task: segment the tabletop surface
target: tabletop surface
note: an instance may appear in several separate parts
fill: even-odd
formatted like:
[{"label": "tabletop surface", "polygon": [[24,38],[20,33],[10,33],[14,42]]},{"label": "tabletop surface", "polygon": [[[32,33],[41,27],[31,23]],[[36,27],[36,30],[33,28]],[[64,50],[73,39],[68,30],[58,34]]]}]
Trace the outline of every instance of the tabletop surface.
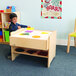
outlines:
[{"label": "tabletop surface", "polygon": [[52,32],[48,32],[47,30],[47,32],[45,31],[33,30],[28,30],[24,29],[24,30],[13,35],[10,37],[23,38],[36,39],[43,40],[47,40],[50,35]]}]

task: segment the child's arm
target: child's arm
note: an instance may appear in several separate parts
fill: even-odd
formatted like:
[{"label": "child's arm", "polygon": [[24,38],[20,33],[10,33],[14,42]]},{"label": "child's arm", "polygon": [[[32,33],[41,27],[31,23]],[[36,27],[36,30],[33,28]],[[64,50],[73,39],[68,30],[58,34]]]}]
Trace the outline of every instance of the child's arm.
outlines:
[{"label": "child's arm", "polygon": [[11,32],[14,31],[11,25],[9,27],[9,36]]},{"label": "child's arm", "polygon": [[17,23],[19,27],[20,26],[22,28],[27,28],[29,26],[20,24]]}]

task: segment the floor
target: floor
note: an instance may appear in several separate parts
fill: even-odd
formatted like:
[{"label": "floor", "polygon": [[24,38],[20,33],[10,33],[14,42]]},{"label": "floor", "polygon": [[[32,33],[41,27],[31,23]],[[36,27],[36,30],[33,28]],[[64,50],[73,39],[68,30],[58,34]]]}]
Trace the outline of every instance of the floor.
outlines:
[{"label": "floor", "polygon": [[16,60],[12,62],[11,60],[7,59],[7,57],[6,57],[10,50],[10,49],[9,45],[6,45],[0,44],[0,76],[76,76],[76,49],[75,47],[71,47],[70,52],[68,55],[66,52],[67,47],[65,46],[57,46],[56,52],[57,51],[55,59],[52,61],[50,68],[47,68],[46,65],[47,59],[40,58],[34,57],[29,56],[21,55],[20,56],[16,58]]}]

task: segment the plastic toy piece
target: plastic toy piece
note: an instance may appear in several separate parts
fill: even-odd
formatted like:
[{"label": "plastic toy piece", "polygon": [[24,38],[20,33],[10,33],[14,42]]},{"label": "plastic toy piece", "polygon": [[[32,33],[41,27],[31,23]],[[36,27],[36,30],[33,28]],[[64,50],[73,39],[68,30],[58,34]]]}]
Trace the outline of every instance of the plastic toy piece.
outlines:
[{"label": "plastic toy piece", "polygon": [[4,32],[5,37],[5,41],[8,42],[9,42],[9,32],[10,31],[6,30]]},{"label": "plastic toy piece", "polygon": [[22,33],[19,35],[29,35],[29,33]]},{"label": "plastic toy piece", "polygon": [[30,33],[33,32],[32,30],[28,30],[24,32]]},{"label": "plastic toy piece", "polygon": [[2,36],[2,31],[0,31],[0,36]]},{"label": "plastic toy piece", "polygon": [[4,37],[0,35],[0,38],[2,38]]},{"label": "plastic toy piece", "polygon": [[13,12],[17,11],[15,10],[15,6],[12,6],[12,12]]},{"label": "plastic toy piece", "polygon": [[35,35],[31,37],[35,38],[39,38],[41,37],[37,35]]},{"label": "plastic toy piece", "polygon": [[4,41],[3,40],[3,36],[1,34],[0,36],[0,42]]},{"label": "plastic toy piece", "polygon": [[40,34],[48,34],[48,32],[43,32]]},{"label": "plastic toy piece", "polygon": [[32,27],[30,28],[26,28],[26,30],[34,30],[34,28]]},{"label": "plastic toy piece", "polygon": [[15,12],[16,10],[15,11],[15,6],[7,6],[6,8],[6,12]]},{"label": "plastic toy piece", "polygon": [[4,12],[4,10],[0,10],[0,12]]}]

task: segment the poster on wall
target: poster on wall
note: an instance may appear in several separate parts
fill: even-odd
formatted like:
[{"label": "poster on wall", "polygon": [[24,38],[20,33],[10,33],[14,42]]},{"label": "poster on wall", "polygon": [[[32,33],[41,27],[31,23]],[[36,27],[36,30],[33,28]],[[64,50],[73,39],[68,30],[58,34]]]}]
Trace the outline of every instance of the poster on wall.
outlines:
[{"label": "poster on wall", "polygon": [[45,18],[56,19],[62,19],[62,0],[41,0],[41,18]]}]

